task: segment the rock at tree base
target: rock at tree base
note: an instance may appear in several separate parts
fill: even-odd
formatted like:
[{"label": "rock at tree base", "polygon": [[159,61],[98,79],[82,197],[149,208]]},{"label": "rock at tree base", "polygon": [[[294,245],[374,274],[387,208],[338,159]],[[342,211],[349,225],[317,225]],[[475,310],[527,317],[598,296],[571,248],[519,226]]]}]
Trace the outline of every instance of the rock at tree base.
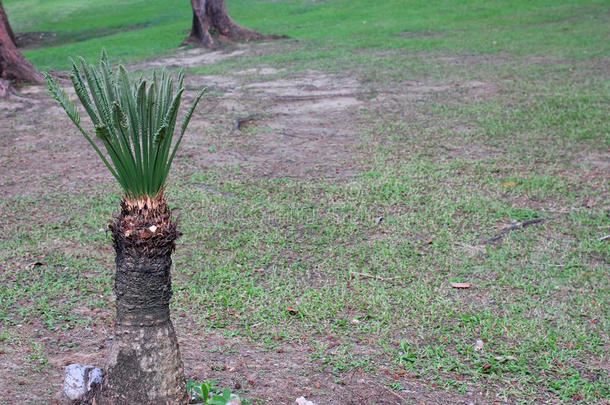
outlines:
[{"label": "rock at tree base", "polygon": [[64,389],[65,396],[74,401],[79,400],[84,397],[87,392],[91,390],[93,384],[100,384],[102,381],[102,370],[90,365],[70,364],[65,368]]},{"label": "rock at tree base", "polygon": [[295,402],[295,405],[316,405],[315,403],[306,399],[302,396],[298,398],[297,398]]},{"label": "rock at tree base", "polygon": [[11,91],[10,84],[9,82],[5,80],[0,78],[0,98],[8,97],[10,95]]},{"label": "rock at tree base", "polygon": [[231,400],[225,405],[241,405],[242,403],[239,397],[233,394],[231,394]]}]

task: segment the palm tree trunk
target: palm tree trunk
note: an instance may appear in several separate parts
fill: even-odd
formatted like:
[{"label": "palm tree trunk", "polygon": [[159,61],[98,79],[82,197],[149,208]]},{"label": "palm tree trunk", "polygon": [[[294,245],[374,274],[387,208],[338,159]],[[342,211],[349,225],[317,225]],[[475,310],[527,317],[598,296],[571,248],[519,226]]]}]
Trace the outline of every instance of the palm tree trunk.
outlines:
[{"label": "palm tree trunk", "polygon": [[185,388],[185,379],[177,340],[170,317],[169,304],[172,295],[170,269],[172,264],[171,255],[175,247],[175,241],[179,235],[165,201],[161,197],[157,199],[144,198],[137,201],[123,201],[121,213],[109,225],[114,241],[116,268],[115,285],[116,307],[115,337],[107,359],[106,374],[96,403],[117,405],[130,404],[152,405],[171,404],[188,404],[188,398]]}]

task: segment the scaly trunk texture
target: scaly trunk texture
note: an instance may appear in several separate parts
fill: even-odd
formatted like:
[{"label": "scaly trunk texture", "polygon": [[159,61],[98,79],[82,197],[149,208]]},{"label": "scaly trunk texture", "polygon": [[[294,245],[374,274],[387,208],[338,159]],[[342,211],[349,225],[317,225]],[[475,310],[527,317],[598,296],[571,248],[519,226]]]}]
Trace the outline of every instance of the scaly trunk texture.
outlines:
[{"label": "scaly trunk texture", "polygon": [[191,0],[193,13],[192,28],[188,37],[184,40],[183,44],[191,44],[208,47],[213,47],[217,44],[213,36],[221,40],[236,40],[245,41],[263,39],[271,39],[288,38],[284,36],[272,35],[263,35],[259,31],[239,25],[229,16],[225,5],[224,0]]},{"label": "scaly trunk texture", "polygon": [[16,46],[14,40],[14,36],[1,3],[0,4],[0,78],[12,80],[38,83],[42,83],[43,77],[19,51]]},{"label": "scaly trunk texture", "polygon": [[141,198],[136,201],[122,201],[122,211],[109,225],[113,238],[116,257],[115,295],[116,301],[115,337],[108,355],[105,378],[96,399],[97,405],[169,405],[188,404],[188,397],[185,387],[185,379],[176,336],[170,318],[169,304],[172,295],[170,269],[172,264],[171,255],[175,247],[175,240],[180,236],[165,200],[160,196],[156,198]]}]

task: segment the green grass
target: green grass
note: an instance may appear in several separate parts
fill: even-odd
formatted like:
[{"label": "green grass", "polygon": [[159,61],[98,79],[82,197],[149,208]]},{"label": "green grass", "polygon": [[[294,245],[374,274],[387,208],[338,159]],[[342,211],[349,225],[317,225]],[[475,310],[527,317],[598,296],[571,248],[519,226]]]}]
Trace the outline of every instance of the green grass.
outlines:
[{"label": "green grass", "polygon": [[[524,219],[480,177],[468,176],[468,183],[476,179],[479,191],[473,196],[470,184],[441,174],[447,166],[426,161],[403,165],[397,173],[380,176],[362,176],[340,185],[314,181],[228,179],[219,173],[195,172],[169,189],[168,196],[182,212],[181,228],[184,234],[175,257],[176,272],[174,314],[192,316],[195,328],[212,329],[261,341],[271,336],[292,336],[294,330],[308,330],[309,336],[342,335],[344,343],[331,351],[322,347],[312,355],[337,374],[358,367],[368,370],[387,364],[405,368],[441,386],[460,390],[464,383],[500,385],[499,394],[523,399],[538,389],[551,390],[557,398],[568,400],[576,394],[591,401],[608,395],[608,375],[586,360],[603,357],[608,327],[608,279],[604,264],[593,257],[608,257],[608,245],[596,241],[598,225],[609,222],[607,211],[580,210],[542,226],[509,234],[500,246],[483,248],[475,256],[461,246],[475,244],[499,218]],[[15,278],[2,292],[2,321],[10,326],[38,316],[47,329],[84,327],[89,321],[71,311],[81,297],[88,297],[87,306],[110,306],[110,252],[88,253],[92,246],[101,251],[109,243],[103,232],[92,232],[111,215],[107,198],[118,201],[118,192],[98,202],[99,189],[89,198],[74,199],[71,195],[52,195],[62,222],[22,228],[21,234],[3,241],[3,262],[41,255],[42,267],[16,269]],[[350,347],[359,341],[371,342],[378,352],[362,356]],[[226,199],[191,185],[206,183],[237,197]],[[475,288],[463,291],[451,290],[449,281],[472,282]],[[71,246],[71,252],[58,254],[49,238]],[[549,192],[565,206],[574,201],[555,190]],[[472,350],[476,338],[485,340],[485,350],[480,353]],[[357,276],[359,272],[394,280],[389,282]],[[373,220],[378,214],[386,217],[378,227]],[[25,204],[19,208],[20,215],[31,215]],[[16,307],[18,300],[29,301],[28,307]],[[497,360],[512,355],[513,361]]]},{"label": "green grass", "polygon": [[[265,32],[285,34],[301,40],[301,46],[291,51],[262,57],[264,61],[297,64],[327,63],[358,59],[354,51],[372,49],[485,53],[501,53],[576,58],[602,57],[608,54],[609,10],[605,2],[516,0],[510,1],[443,1],[439,2],[394,0],[375,2],[364,0],[338,0],[318,2],[303,0],[275,2],[264,1],[228,0],[230,14],[239,22]],[[26,56],[40,69],[63,69],[69,56],[80,55],[93,61],[104,46],[112,56],[124,60],[134,60],[172,52],[186,36],[190,27],[191,13],[188,2],[180,0],[134,0],[117,5],[114,1],[102,0],[91,3],[69,1],[5,0],[5,6],[15,32],[40,31],[59,33],[58,45],[25,51]],[[116,32],[116,28],[125,28],[124,32]],[[71,35],[75,42],[66,42]]]},{"label": "green grass", "polygon": [[[238,167],[201,170],[195,158],[179,155],[166,196],[181,213],[180,228],[184,234],[175,253],[173,316],[187,320],[193,331],[215,332],[262,344],[268,351],[295,343],[311,349],[310,358],[338,378],[360,368],[396,391],[410,381],[431,384],[456,392],[487,391],[492,398],[513,403],[602,403],[610,397],[608,363],[610,245],[599,238],[609,233],[607,168],[591,163],[606,156],[610,145],[608,52],[608,5],[603,2],[559,1],[474,1],[452,2],[335,0],[333,1],[227,1],[236,21],[266,32],[289,34],[300,42],[281,41],[258,56],[242,56],[191,69],[191,73],[228,74],[270,64],[286,69],[274,77],[289,80],[307,68],[358,78],[363,93],[396,97],[396,103],[371,101],[354,115],[354,132],[359,141],[358,171],[350,178],[254,178]],[[47,331],[69,331],[109,320],[82,308],[101,308],[109,314],[112,307],[110,240],[104,229],[120,198],[119,187],[105,184],[71,192],[53,186],[55,173],[32,182],[46,189],[1,200],[0,260],[5,280],[0,289],[0,349],[15,352],[26,346],[32,370],[48,369],[47,346],[63,344],[19,340],[19,325],[40,325]],[[39,68],[65,69],[69,55],[97,58],[103,45],[114,59],[132,60],[170,53],[186,34],[191,19],[186,1],[97,1],[93,7],[74,1],[7,0],[5,6],[16,31],[59,31],[54,44],[25,52]],[[257,136],[256,130],[237,136],[222,137],[221,117],[212,111],[206,117],[212,127],[190,135],[201,154],[213,154]],[[478,245],[513,222],[546,217],[545,222],[510,232],[496,245]],[[459,86],[472,80],[496,85],[489,95],[476,97]],[[10,137],[39,128],[21,129],[33,118],[19,114],[6,128]],[[409,373],[413,380],[383,380],[382,368]],[[209,96],[211,106],[223,96],[222,89],[212,89]],[[470,282],[471,289],[451,289],[450,282]],[[434,86],[441,90],[424,92],[412,83]],[[255,108],[261,100],[244,98],[243,104]],[[329,335],[341,340],[338,346],[328,344]],[[474,350],[477,339],[485,341],[483,350]],[[18,142],[7,154],[20,152]]]}]

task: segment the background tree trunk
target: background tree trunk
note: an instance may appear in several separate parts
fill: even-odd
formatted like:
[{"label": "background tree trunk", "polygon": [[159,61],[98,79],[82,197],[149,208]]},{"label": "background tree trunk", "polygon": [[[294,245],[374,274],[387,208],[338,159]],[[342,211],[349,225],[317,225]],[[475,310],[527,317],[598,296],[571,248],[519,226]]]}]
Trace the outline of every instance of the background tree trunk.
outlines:
[{"label": "background tree trunk", "polygon": [[5,12],[1,2],[0,3],[0,26],[4,26],[7,31],[8,35],[12,42],[16,45],[16,39],[11,27],[8,21],[8,18]]},{"label": "background tree trunk", "polygon": [[0,78],[11,80],[39,83],[43,83],[43,77],[19,51],[16,46],[14,40],[14,36],[1,3],[0,4]]},{"label": "background tree trunk", "polygon": [[221,39],[248,41],[251,40],[271,38],[271,39],[284,38],[283,36],[267,35],[263,35],[259,31],[242,26],[238,24],[229,16],[225,5],[224,0],[191,0],[193,15],[192,28],[190,33],[183,43],[186,43],[211,47],[216,46],[215,36]]},{"label": "background tree trunk", "polygon": [[97,404],[178,405],[188,403],[184,373],[177,340],[170,317],[169,305],[172,294],[170,271],[172,262],[171,255],[175,246],[174,242],[179,235],[175,223],[171,221],[167,205],[163,200],[156,212],[147,211],[147,207],[130,206],[124,202],[121,214],[110,223],[116,256],[115,294],[116,304],[115,337],[107,359],[106,374],[97,398]]}]

